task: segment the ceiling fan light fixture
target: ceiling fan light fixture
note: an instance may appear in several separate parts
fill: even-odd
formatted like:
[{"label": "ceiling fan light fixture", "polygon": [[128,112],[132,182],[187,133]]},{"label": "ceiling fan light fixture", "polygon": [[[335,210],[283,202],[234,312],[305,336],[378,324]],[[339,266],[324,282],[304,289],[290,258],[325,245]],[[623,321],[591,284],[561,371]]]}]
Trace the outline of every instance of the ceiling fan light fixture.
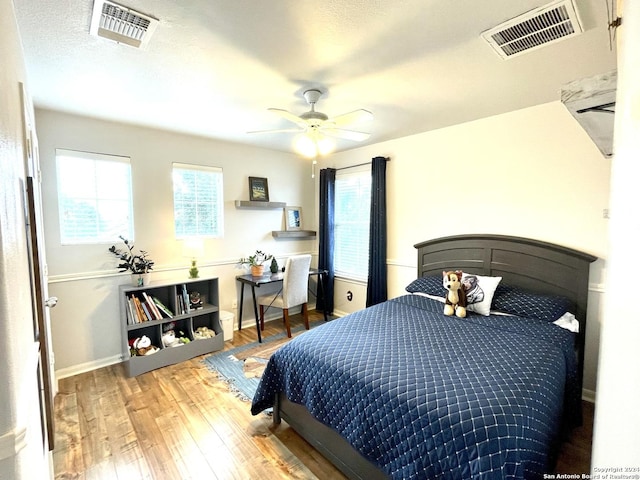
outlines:
[{"label": "ceiling fan light fixture", "polygon": [[321,157],[330,153],[335,149],[335,145],[334,141],[326,137],[321,137],[323,138],[318,139],[316,143],[318,152]]},{"label": "ceiling fan light fixture", "polygon": [[336,142],[333,138],[355,141],[363,141],[369,138],[369,133],[349,129],[351,123],[361,122],[366,120],[370,121],[374,115],[368,110],[360,109],[330,118],[324,113],[315,110],[315,105],[323,93],[317,89],[309,89],[302,94],[310,106],[310,110],[299,115],[295,115],[283,109],[275,108],[269,108],[268,110],[278,115],[284,119],[296,125],[297,129],[282,128],[249,132],[265,134],[272,133],[290,133],[301,132],[298,136],[293,139],[292,146],[296,152],[306,157],[313,158],[326,155],[334,151],[336,147]]},{"label": "ceiling fan light fixture", "polygon": [[332,152],[335,148],[335,143],[330,139],[326,137],[318,135],[301,134],[294,140],[294,147],[297,152],[308,158],[313,158],[326,155]]}]

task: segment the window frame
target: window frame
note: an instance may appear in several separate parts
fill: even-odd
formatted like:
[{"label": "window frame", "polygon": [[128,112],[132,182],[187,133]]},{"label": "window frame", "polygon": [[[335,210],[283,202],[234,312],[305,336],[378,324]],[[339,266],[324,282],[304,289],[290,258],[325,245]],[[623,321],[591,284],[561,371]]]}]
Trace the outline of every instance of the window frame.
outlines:
[{"label": "window frame", "polygon": [[[133,179],[131,161],[130,157],[122,155],[107,154],[64,149],[56,149],[56,187],[58,207],[58,221],[60,244],[65,246],[76,245],[108,244],[113,242],[119,234],[134,241],[134,225],[133,192],[132,187]],[[64,157],[77,159],[92,162],[95,170],[97,162],[105,164],[125,164],[128,168],[128,184],[126,188],[127,198],[121,198],[120,201],[127,201],[127,212],[121,223],[126,226],[117,232],[113,232],[109,235],[102,235],[98,234],[91,238],[83,240],[66,237],[64,232],[68,230],[64,225],[65,210],[61,174],[62,167],[60,163]],[[67,198],[82,198],[89,199],[95,202],[96,218],[96,231],[99,231],[99,210],[96,206],[102,202],[117,200],[117,199],[99,196],[100,184],[96,183],[93,197],[74,197],[67,194]],[[96,175],[96,179],[102,178]]]},{"label": "window frame", "polygon": [[[221,167],[196,164],[189,163],[173,162],[171,171],[172,179],[172,194],[174,222],[174,235],[177,240],[183,240],[193,238],[224,238],[224,181],[223,168]],[[175,178],[176,170],[213,173],[219,175],[218,184],[219,189],[215,189],[216,201],[212,202],[216,205],[215,211],[211,212],[216,216],[217,231],[214,227],[213,233],[201,233],[196,223],[196,233],[182,234],[178,234],[177,215],[178,213],[176,203],[176,180]]]},{"label": "window frame", "polygon": [[336,233],[334,240],[336,251],[337,249],[338,238],[337,231],[340,223],[337,218],[338,200],[338,182],[343,179],[350,177],[357,177],[361,179],[367,179],[369,183],[369,195],[367,201],[367,220],[366,253],[367,263],[364,267],[364,272],[356,272],[340,270],[337,261],[339,256],[334,252],[334,266],[335,276],[339,278],[367,284],[368,278],[369,236],[368,229],[370,224],[371,180],[371,171],[369,166],[363,166],[351,169],[347,172],[336,172],[335,208],[334,209],[334,228]]}]

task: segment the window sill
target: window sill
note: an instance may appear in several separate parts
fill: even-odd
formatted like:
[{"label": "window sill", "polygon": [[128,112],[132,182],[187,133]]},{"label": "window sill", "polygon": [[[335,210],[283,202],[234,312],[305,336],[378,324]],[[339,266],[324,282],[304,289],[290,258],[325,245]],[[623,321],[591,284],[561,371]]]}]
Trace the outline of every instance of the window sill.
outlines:
[{"label": "window sill", "polygon": [[335,274],[334,279],[348,283],[349,283],[366,286],[368,282],[368,279],[366,278],[351,276],[347,276],[343,274]]}]

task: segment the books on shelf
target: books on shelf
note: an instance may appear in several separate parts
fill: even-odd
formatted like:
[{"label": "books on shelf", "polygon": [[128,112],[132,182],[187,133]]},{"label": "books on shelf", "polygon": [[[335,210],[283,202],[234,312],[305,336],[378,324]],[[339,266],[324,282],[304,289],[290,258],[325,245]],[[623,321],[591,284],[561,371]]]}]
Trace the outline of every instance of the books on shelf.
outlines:
[{"label": "books on shelf", "polygon": [[127,296],[127,322],[130,326],[148,321],[161,320],[164,318],[173,318],[173,314],[170,309],[163,304],[160,300],[147,292],[143,292],[136,294],[132,293]]},{"label": "books on shelf", "polygon": [[187,314],[191,311],[190,307],[189,296],[188,296],[186,284],[182,284],[181,289],[176,296],[176,309],[178,314]]},{"label": "books on shelf", "polygon": [[170,309],[163,304],[160,300],[155,297],[152,297],[152,299],[155,304],[162,314],[166,316],[166,318],[173,318],[173,314]]}]

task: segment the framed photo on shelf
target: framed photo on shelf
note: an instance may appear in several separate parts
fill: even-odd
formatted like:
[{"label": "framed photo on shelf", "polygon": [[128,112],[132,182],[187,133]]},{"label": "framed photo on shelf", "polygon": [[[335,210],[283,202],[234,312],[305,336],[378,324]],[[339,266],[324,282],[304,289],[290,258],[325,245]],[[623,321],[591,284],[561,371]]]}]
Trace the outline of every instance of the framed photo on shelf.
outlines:
[{"label": "framed photo on shelf", "polygon": [[249,187],[250,201],[256,201],[269,202],[269,197],[268,182],[267,178],[255,177],[249,177]]},{"label": "framed photo on shelf", "polygon": [[285,209],[285,221],[286,231],[290,231],[301,230],[302,226],[302,216],[301,207],[293,206],[286,206]]}]

